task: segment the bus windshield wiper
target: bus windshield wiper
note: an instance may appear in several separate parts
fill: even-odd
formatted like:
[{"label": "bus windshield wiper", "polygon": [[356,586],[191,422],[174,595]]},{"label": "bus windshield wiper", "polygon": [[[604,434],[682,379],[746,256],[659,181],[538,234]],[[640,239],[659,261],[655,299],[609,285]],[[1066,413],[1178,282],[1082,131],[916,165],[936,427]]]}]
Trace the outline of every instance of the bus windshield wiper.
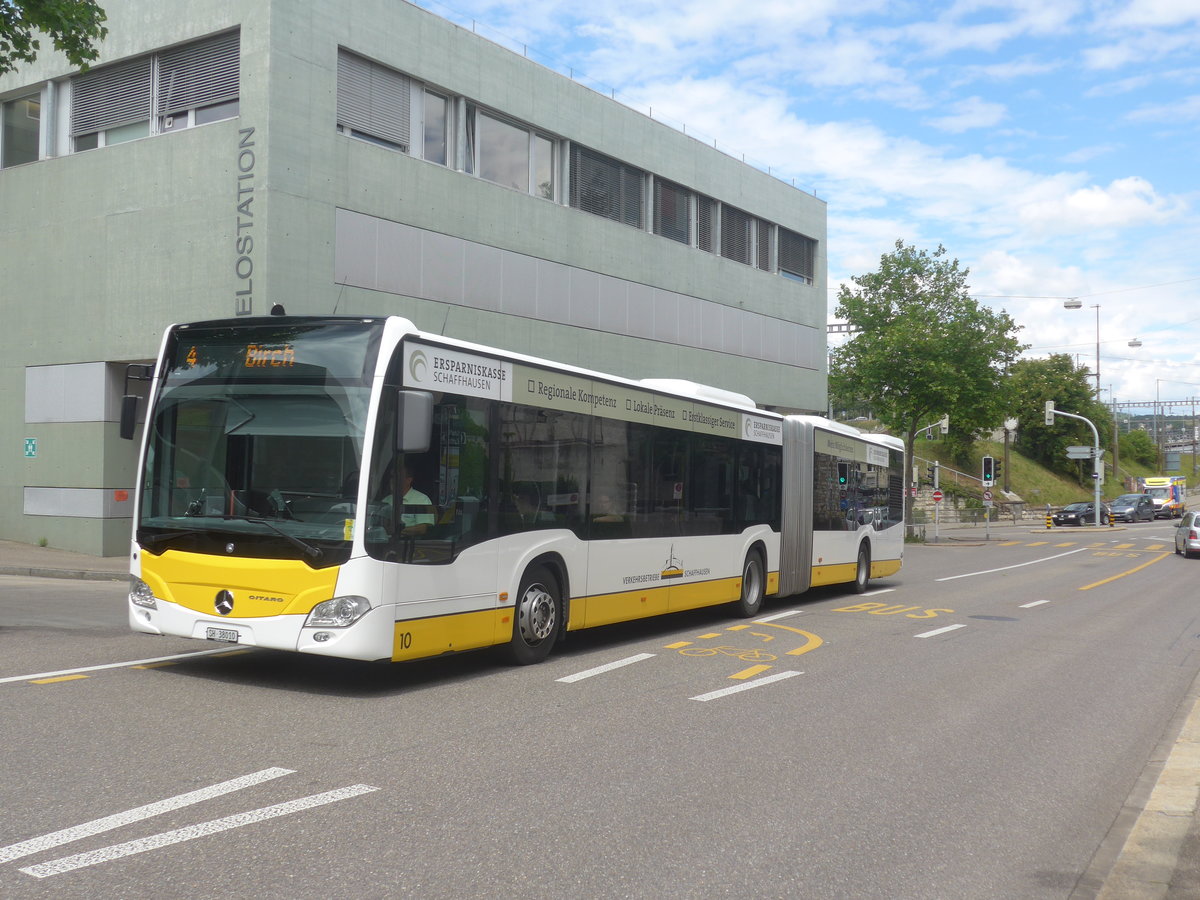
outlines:
[{"label": "bus windshield wiper", "polygon": [[206,532],[195,530],[186,530],[184,531],[171,531],[138,538],[138,543],[152,551],[161,545],[166,544],[179,538],[204,535]]},{"label": "bus windshield wiper", "polygon": [[304,552],[306,556],[315,561],[319,561],[325,555],[321,549],[285,531],[265,518],[257,517],[229,515],[222,515],[221,519],[227,521],[234,520],[262,524],[290,543]]}]

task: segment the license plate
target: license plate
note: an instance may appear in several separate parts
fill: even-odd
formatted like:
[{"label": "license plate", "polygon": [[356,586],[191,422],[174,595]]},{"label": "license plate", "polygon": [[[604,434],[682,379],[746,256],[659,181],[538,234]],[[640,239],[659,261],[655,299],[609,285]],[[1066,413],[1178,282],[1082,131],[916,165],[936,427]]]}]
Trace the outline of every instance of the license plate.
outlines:
[{"label": "license plate", "polygon": [[206,630],[206,638],[209,640],[231,643],[238,643],[239,635],[236,630],[208,627]]}]

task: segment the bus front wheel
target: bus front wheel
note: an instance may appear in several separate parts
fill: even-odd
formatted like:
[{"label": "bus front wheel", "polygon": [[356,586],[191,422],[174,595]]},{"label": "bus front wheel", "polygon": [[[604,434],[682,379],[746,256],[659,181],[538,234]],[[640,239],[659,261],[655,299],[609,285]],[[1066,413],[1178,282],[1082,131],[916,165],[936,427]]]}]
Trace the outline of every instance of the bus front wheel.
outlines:
[{"label": "bus front wheel", "polygon": [[870,577],[870,555],[868,545],[864,541],[859,548],[856,566],[856,572],[854,584],[855,592],[861,594],[866,591]]},{"label": "bus front wheel", "polygon": [[743,567],[740,597],[736,605],[738,613],[745,617],[751,617],[758,614],[762,606],[765,593],[765,576],[762,556],[756,551],[751,550],[746,557]]},{"label": "bus front wheel", "polygon": [[508,647],[508,655],[512,662],[519,665],[527,665],[539,662],[548,656],[556,640],[559,628],[561,605],[557,581],[549,570],[543,567],[534,567],[527,571],[522,579],[514,608],[513,634]]}]

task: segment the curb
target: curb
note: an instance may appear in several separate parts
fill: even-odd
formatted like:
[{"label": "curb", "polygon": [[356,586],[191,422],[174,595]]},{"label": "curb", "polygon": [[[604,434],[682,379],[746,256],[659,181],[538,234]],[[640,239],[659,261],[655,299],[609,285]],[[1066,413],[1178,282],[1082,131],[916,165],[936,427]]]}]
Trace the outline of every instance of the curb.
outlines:
[{"label": "curb", "polygon": [[89,580],[122,582],[128,579],[128,574],[94,570],[66,569],[60,569],[32,566],[0,566],[0,575],[11,575],[29,577],[40,577],[79,580]]}]

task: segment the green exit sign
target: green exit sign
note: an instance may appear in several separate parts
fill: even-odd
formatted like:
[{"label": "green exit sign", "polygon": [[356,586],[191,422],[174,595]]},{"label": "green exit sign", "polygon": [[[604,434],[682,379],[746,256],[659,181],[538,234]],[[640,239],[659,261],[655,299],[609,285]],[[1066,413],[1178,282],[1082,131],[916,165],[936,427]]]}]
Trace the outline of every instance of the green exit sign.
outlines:
[{"label": "green exit sign", "polygon": [[24,438],[24,454],[25,458],[36,458],[37,454],[37,438]]}]

